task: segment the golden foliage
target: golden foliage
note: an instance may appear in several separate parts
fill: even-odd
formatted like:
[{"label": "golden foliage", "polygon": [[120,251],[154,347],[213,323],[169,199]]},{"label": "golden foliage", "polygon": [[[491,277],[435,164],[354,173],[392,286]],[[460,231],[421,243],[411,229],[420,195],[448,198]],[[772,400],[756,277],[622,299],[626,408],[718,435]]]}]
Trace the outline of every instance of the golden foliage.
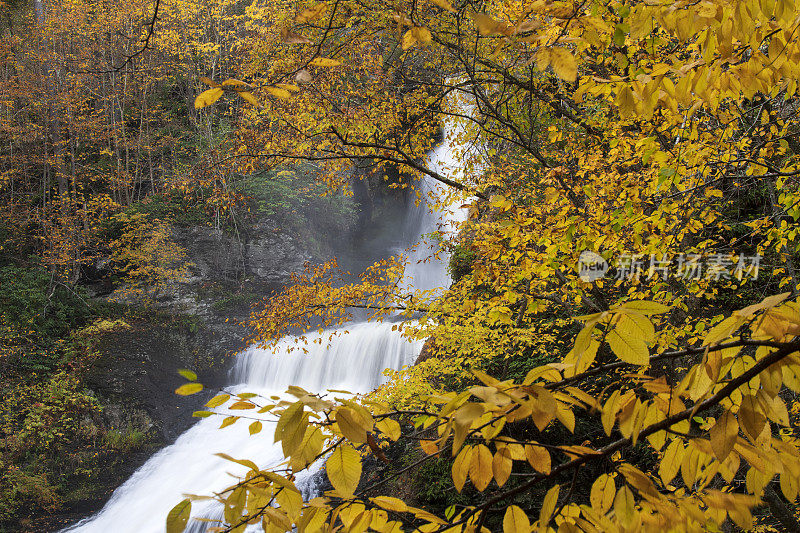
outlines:
[{"label": "golden foliage", "polygon": [[[246,78],[264,89],[295,80],[305,84],[288,99],[265,100],[265,110],[245,110],[237,139],[241,153],[260,153],[253,165],[296,158],[326,162],[320,180],[335,187],[345,182],[352,160],[370,160],[379,174],[393,164],[452,188],[441,204],[460,200],[470,215],[444,241],[472,252],[468,272],[442,294],[419,294],[404,286],[402,261],[390,260],[374,266],[354,282],[347,282],[332,263],[311,267],[252,317],[257,340],[269,344],[297,326],[304,331],[345,323],[354,308],[370,309],[375,320],[393,313],[416,320],[397,325],[410,337],[428,340],[433,357],[414,367],[390,373],[391,382],[360,402],[290,389],[297,401],[247,400],[243,404],[277,415],[276,435],[293,471],[284,476],[257,470],[217,497],[242,511],[226,527],[262,518],[266,528],[313,527],[317,530],[487,531],[487,519],[507,530],[682,531],[718,528],[728,520],[745,529],[753,527],[753,511],[776,476],[785,499],[795,502],[800,484],[800,450],[786,398],[800,391],[800,283],[795,274],[800,165],[796,147],[797,83],[800,61],[796,8],[792,2],[710,0],[690,5],[682,1],[588,3],[491,1],[479,12],[449,9],[446,2],[395,4],[388,14],[384,4],[335,2],[309,5],[309,16],[264,2],[252,10],[278,23],[247,43]],[[431,458],[448,458],[453,489],[484,495],[444,517],[359,490],[362,456],[403,444]],[[250,516],[243,510],[269,507],[268,490],[295,493],[292,475],[329,451],[336,460],[326,467],[336,490],[310,502],[290,502]],[[446,117],[460,172],[446,172],[424,162],[440,117]],[[573,267],[584,249],[610,261],[624,254],[642,254],[606,277],[586,282]],[[514,506],[519,495],[542,486],[536,514]],[[315,45],[288,49],[279,32],[301,31]],[[574,497],[579,472],[594,476],[586,503]],[[700,277],[687,270],[692,256],[714,259]],[[771,269],[746,268],[745,256],[770,257]],[[638,460],[633,447],[660,459],[653,468]],[[400,91],[396,82],[411,72],[419,82]],[[512,375],[507,367],[524,363],[531,367]],[[338,69],[306,69],[333,61]],[[660,271],[678,266],[680,276]]]}]

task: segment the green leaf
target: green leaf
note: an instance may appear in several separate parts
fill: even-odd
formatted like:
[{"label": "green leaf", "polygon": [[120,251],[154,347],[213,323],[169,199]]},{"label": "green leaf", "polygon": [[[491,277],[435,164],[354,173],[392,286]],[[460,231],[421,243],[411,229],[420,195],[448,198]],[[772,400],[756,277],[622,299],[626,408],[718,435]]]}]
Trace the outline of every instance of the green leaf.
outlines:
[{"label": "green leaf", "polygon": [[184,396],[195,394],[203,390],[203,385],[199,383],[187,383],[177,388],[175,391],[176,394]]},{"label": "green leaf", "polygon": [[210,416],[214,415],[214,413],[210,411],[204,411],[200,410],[202,411],[194,411],[192,415],[193,417],[200,418],[206,418]]},{"label": "green leaf", "polygon": [[623,26],[618,24],[615,29],[613,36],[613,41],[617,46],[621,47],[625,45],[626,34],[624,30]]},{"label": "green leaf", "polygon": [[447,520],[452,520],[453,516],[455,515],[456,509],[455,505],[451,505],[445,509],[445,516]]}]

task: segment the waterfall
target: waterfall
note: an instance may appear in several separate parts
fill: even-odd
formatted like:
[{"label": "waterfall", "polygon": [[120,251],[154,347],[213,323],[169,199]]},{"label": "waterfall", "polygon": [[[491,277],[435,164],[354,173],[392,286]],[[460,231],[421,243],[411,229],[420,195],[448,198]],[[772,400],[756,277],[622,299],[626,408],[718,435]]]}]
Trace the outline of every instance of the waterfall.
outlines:
[{"label": "waterfall", "polygon": [[[232,485],[248,469],[213,455],[221,452],[237,458],[251,459],[261,468],[275,467],[283,458],[280,445],[273,444],[274,425],[266,422],[260,433],[250,437],[247,420],[242,420],[224,429],[219,429],[221,418],[216,416],[200,420],[171,444],[153,456],[123,484],[97,514],[64,531],[86,533],[164,532],[166,515],[186,494],[208,495]],[[232,373],[232,392],[254,392],[267,397],[284,393],[288,385],[297,385],[313,392],[323,392],[327,389],[342,389],[357,393],[368,392],[383,383],[382,371],[387,368],[398,369],[413,362],[423,343],[406,340],[388,323],[351,323],[336,330],[307,335],[308,343],[298,350],[293,338],[285,339],[273,352],[251,347],[238,354]],[[430,291],[449,284],[444,253],[433,259],[428,258],[438,252],[441,243],[427,236],[408,256],[406,287]],[[441,228],[438,224],[451,225],[460,217],[458,209],[452,208],[437,214],[424,205],[410,209],[408,217],[414,228],[410,244]],[[441,174],[459,179],[453,145],[455,137],[445,124],[445,141],[429,155],[429,164]],[[444,187],[430,178],[422,178],[420,191],[426,202],[443,199]],[[193,502],[192,517],[221,518],[219,504],[212,501]],[[310,472],[305,471],[297,476],[296,484],[307,492],[314,492],[309,485]],[[207,523],[190,520],[187,530],[196,533],[205,531]]]},{"label": "waterfall", "polygon": [[[233,484],[236,476],[245,475],[248,469],[212,455],[221,452],[237,458],[249,458],[262,468],[268,468],[280,462],[283,458],[280,444],[273,444],[274,425],[265,423],[263,431],[253,436],[249,435],[247,419],[220,430],[221,417],[210,417],[199,421],[172,444],[154,455],[121,486],[97,515],[69,530],[85,533],[104,532],[163,532],[167,512],[187,494],[210,494]],[[387,323],[378,324],[363,323],[348,326],[328,343],[328,332],[309,334],[308,354],[300,350],[288,351],[292,340],[287,338],[275,352],[250,348],[239,354],[233,373],[238,384],[228,389],[234,392],[254,392],[266,397],[284,393],[288,385],[295,384],[312,391],[324,392],[327,388],[366,392],[381,384],[383,368],[398,368],[411,362],[421,349],[420,343],[407,341]],[[216,502],[196,502],[191,515],[210,517],[216,513]],[[301,487],[308,472],[298,475],[297,485]],[[204,523],[194,522],[196,527]]]}]

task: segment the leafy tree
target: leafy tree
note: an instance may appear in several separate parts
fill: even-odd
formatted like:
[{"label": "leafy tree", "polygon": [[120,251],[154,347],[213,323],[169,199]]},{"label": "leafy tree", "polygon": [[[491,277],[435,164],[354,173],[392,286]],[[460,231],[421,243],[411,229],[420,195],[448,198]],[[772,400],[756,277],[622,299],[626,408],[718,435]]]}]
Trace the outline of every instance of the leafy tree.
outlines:
[{"label": "leafy tree", "polygon": [[[420,319],[401,326],[408,335],[428,339],[434,357],[401,374],[388,387],[359,400],[289,388],[295,402],[224,393],[209,401],[209,410],[225,404],[277,420],[275,435],[287,458],[287,471],[265,471],[250,461],[230,458],[251,470],[243,479],[214,497],[225,503],[223,531],[242,531],[246,524],[261,522],[265,530],[378,530],[631,531],[656,528],[679,531],[753,526],[753,508],[766,500],[787,529],[798,528],[782,501],[795,502],[800,485],[800,451],[789,404],[800,390],[798,279],[795,266],[798,206],[797,82],[800,60],[797,8],[792,0],[551,2],[542,1],[394,2],[334,0],[295,8],[280,2],[256,2],[247,9],[252,33],[241,39],[239,78],[211,85],[195,102],[202,109],[229,93],[258,105],[242,112],[235,157],[246,170],[296,159],[328,162],[319,180],[339,186],[352,161],[371,161],[379,176],[397,165],[451,187],[445,202],[468,201],[470,216],[458,233],[475,255],[471,268],[442,297],[402,292],[402,267],[394,260],[375,265],[358,283],[341,284],[333,264],[314,268],[252,319],[263,343],[271,343],[292,327],[341,323],[353,307],[370,307],[378,320],[398,310]],[[449,507],[439,516],[360,483],[364,455],[382,456],[401,441],[420,448],[428,461],[451,460],[451,482],[457,491],[475,489],[469,505]],[[456,124],[461,172],[454,174],[423,164],[441,117]],[[325,454],[332,492],[304,503],[292,476]],[[574,268],[585,249],[611,261],[623,254],[643,254],[614,269],[618,275],[587,282]],[[181,530],[187,523],[191,502],[185,499],[167,517],[168,530]],[[690,270],[693,254],[710,259],[700,277]],[[556,350],[563,331],[575,335],[564,350]],[[178,391],[191,394],[203,388],[193,381]],[[519,358],[536,361],[523,374]],[[433,371],[450,378],[432,381]],[[253,434],[263,426],[251,420]]]}]

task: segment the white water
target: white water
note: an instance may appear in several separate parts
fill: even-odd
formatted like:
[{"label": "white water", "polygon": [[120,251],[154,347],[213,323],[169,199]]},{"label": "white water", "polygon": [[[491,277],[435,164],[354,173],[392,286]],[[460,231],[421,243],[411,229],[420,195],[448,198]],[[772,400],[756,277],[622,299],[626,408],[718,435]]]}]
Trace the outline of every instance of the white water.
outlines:
[{"label": "white water", "polygon": [[[216,457],[214,453],[222,452],[237,458],[248,458],[264,469],[282,461],[281,446],[273,444],[274,425],[265,423],[262,432],[254,436],[249,436],[247,419],[223,429],[219,429],[221,418],[211,417],[201,420],[178,438],[174,444],[163,449],[151,458],[122,485],[98,514],[73,530],[83,532],[163,532],[167,513],[186,493],[207,495],[236,483],[234,476],[246,474],[247,468]],[[284,393],[291,383],[313,391],[323,391],[328,388],[343,389],[353,392],[367,392],[381,384],[381,371],[386,367],[399,368],[411,362],[421,348],[420,343],[407,341],[391,328],[391,324],[363,324],[348,326],[349,333],[334,337],[329,347],[325,337],[322,344],[312,342],[307,348],[309,353],[298,350],[287,352],[293,340],[288,338],[274,354],[253,347],[239,354],[233,374],[238,385],[230,389],[237,392],[252,392],[267,396]],[[213,501],[204,506],[202,502],[193,504],[192,516],[214,516]],[[320,338],[319,334],[308,335],[310,341]],[[302,484],[305,475],[298,477],[298,485]]]},{"label": "white water", "polygon": [[[239,458],[253,460],[261,469],[273,466],[282,460],[281,447],[272,443],[274,425],[265,423],[260,434],[250,436],[246,419],[220,431],[220,417],[210,417],[199,421],[172,444],[154,455],[118,489],[100,512],[66,531],[84,533],[144,533],[164,531],[166,514],[187,494],[209,495],[236,483],[236,477],[246,474],[246,468],[213,455],[220,452]],[[294,339],[286,339],[274,353],[255,348],[248,349],[239,354],[232,374],[234,386],[228,388],[235,392],[254,392],[266,396],[284,393],[288,385],[297,385],[315,393],[330,389],[342,389],[357,393],[369,392],[383,382],[382,371],[386,368],[398,369],[412,362],[421,349],[421,342],[408,342],[388,324],[360,323],[344,327],[328,342],[329,333],[308,335],[307,354],[298,349],[289,351]],[[422,290],[432,290],[449,285],[445,254],[430,259],[440,248],[437,240],[427,239],[409,254],[406,287]],[[406,229],[414,227],[412,244],[431,232],[449,229],[459,216],[457,208],[444,213],[432,213],[424,205],[410,210]],[[442,174],[458,179],[451,136],[446,134],[444,142],[431,153],[429,164]],[[192,517],[220,518],[221,512],[215,502],[194,502]],[[442,186],[426,177],[420,189],[429,202],[442,197]],[[205,531],[206,523],[190,520],[188,531],[195,533]],[[298,476],[297,484],[311,491],[308,485],[309,473]]]}]

